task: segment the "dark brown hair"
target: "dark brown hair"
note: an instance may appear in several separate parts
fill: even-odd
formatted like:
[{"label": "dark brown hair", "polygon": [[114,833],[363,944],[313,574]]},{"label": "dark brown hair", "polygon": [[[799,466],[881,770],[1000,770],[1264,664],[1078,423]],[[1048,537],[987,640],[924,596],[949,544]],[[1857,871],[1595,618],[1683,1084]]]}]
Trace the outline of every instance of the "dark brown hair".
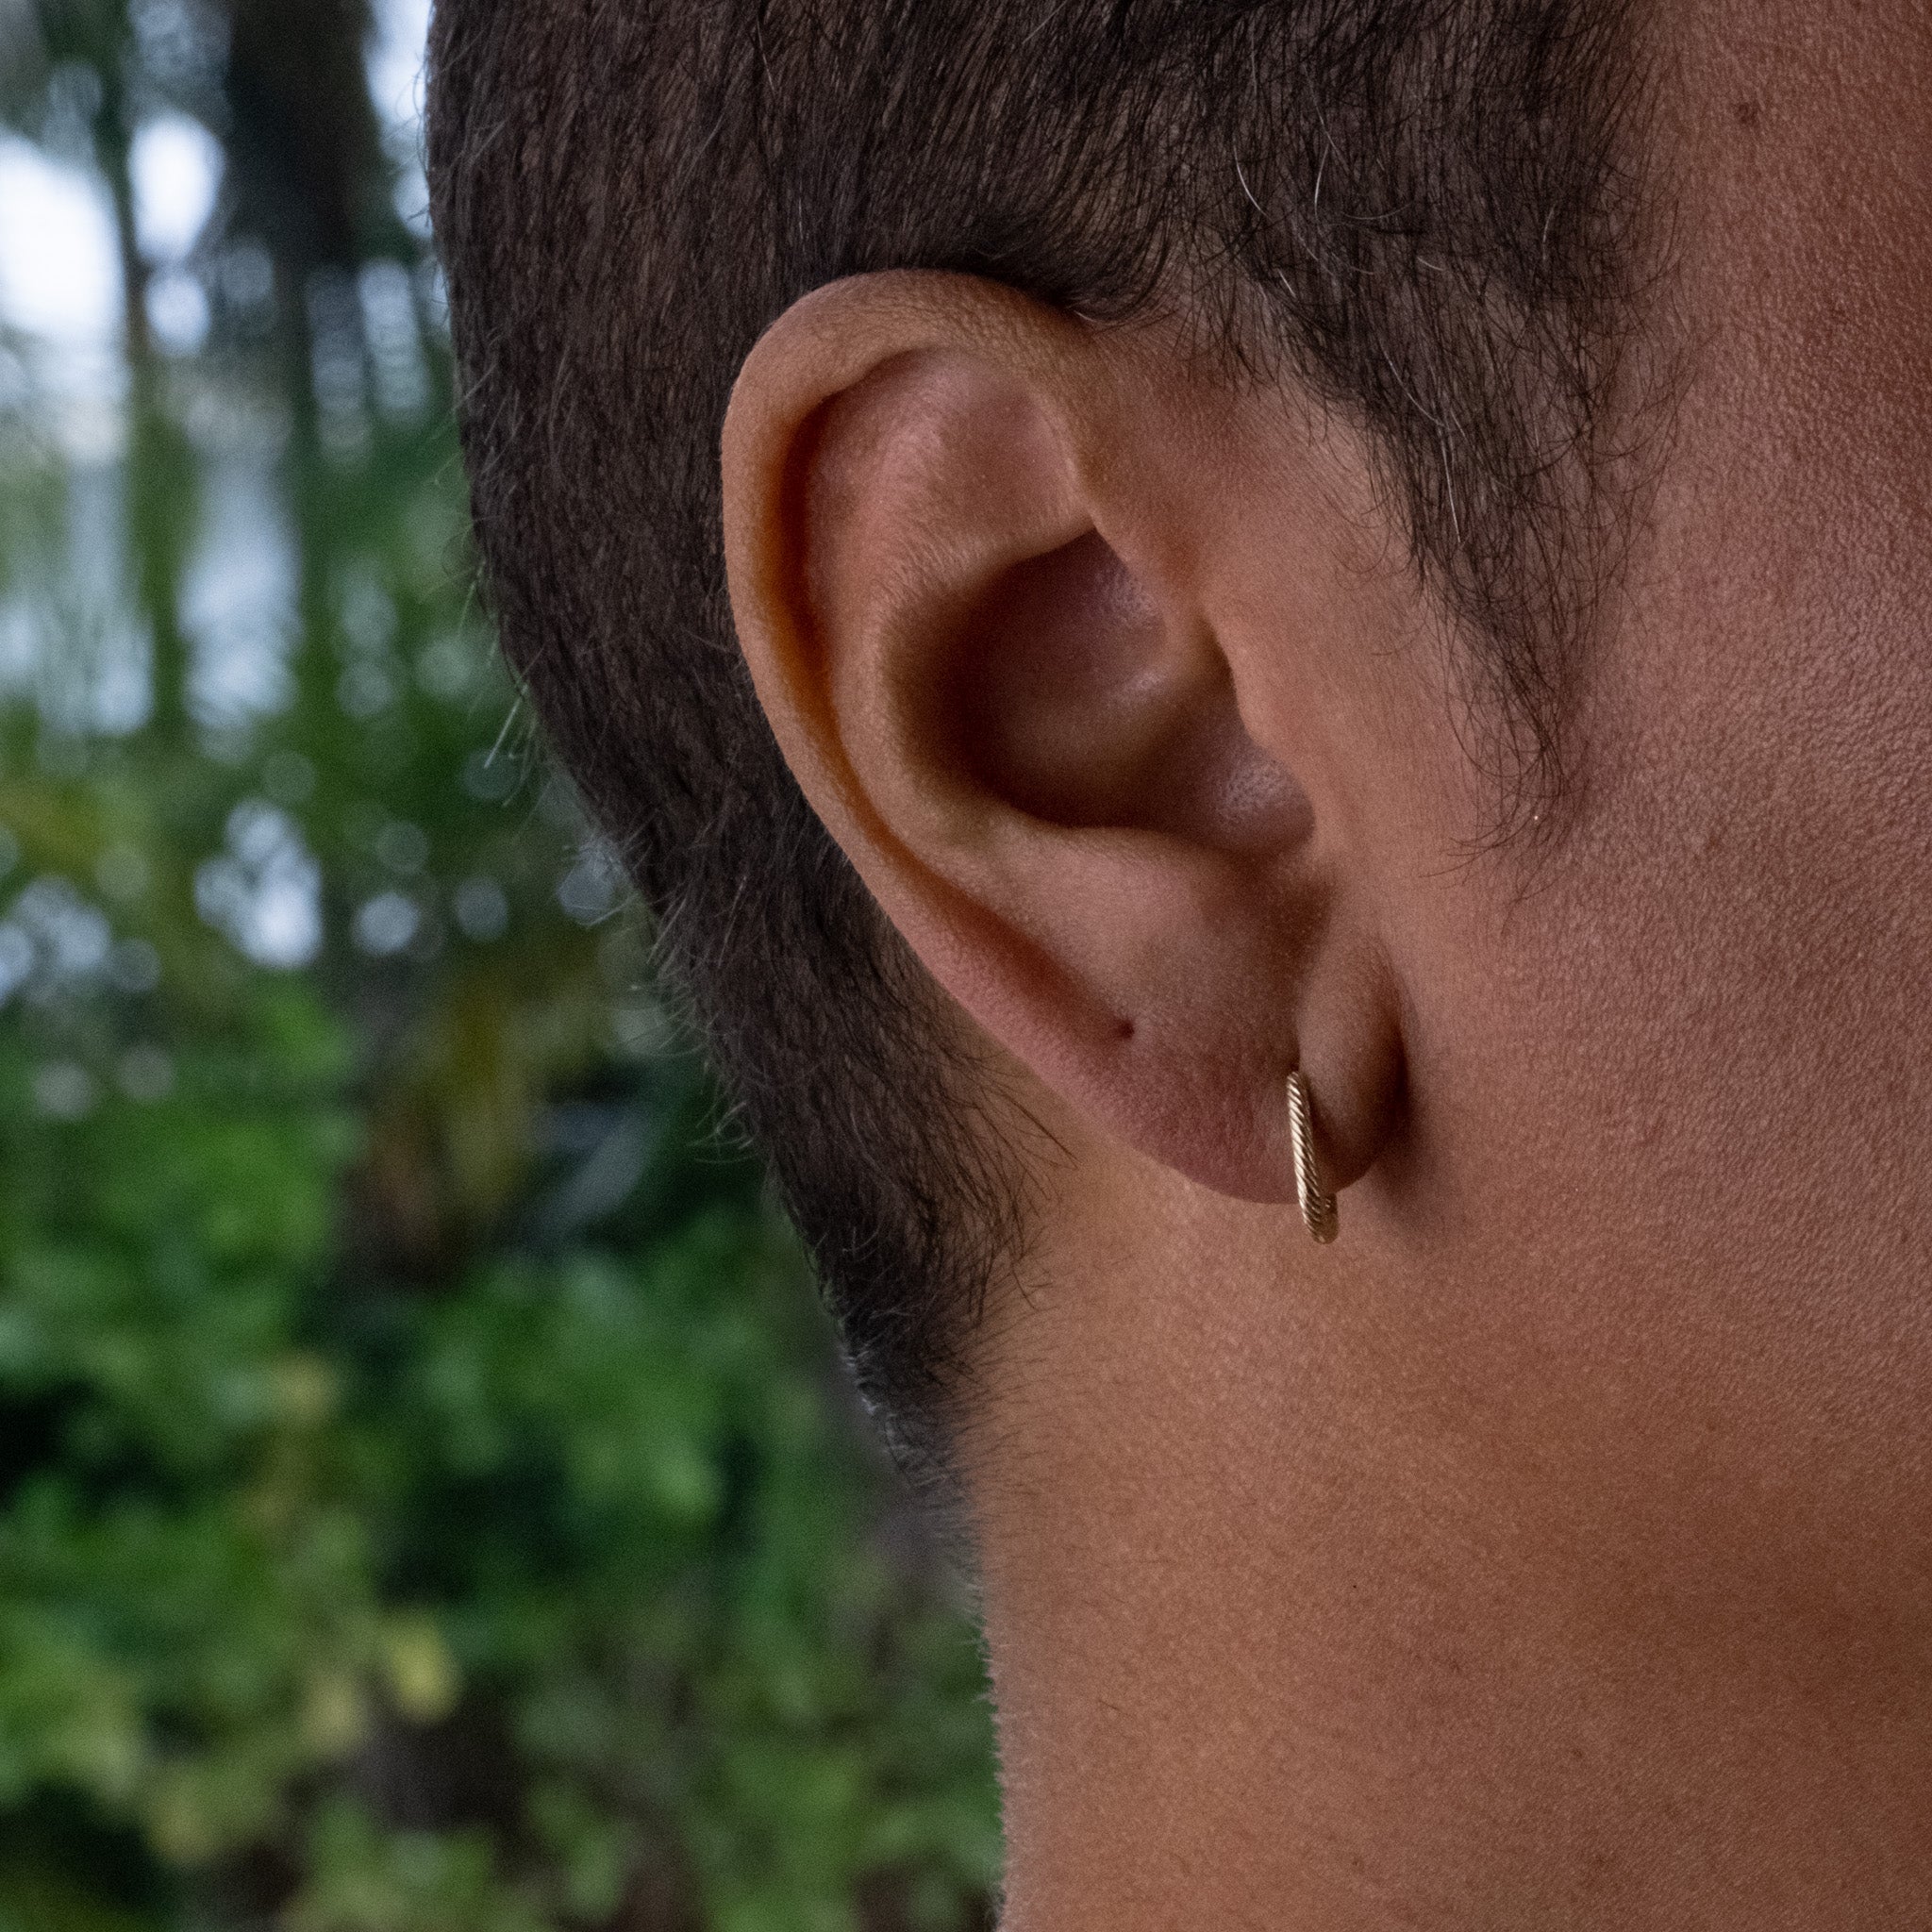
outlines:
[{"label": "dark brown hair", "polygon": [[1555,765],[1567,671],[1614,548],[1614,423],[1637,291],[1641,68],[1629,11],[1616,0],[440,0],[433,35],[428,141],[434,211],[448,279],[476,531],[504,643],[559,751],[655,914],[661,949],[812,1250],[865,1387],[907,1423],[941,1418],[988,1287],[1019,1252],[1026,1163],[974,1118],[990,1096],[938,1019],[937,995],[800,797],[756,704],[728,621],[720,542],[718,435],[735,375],[760,332],[798,296],[840,275],[896,266],[991,276],[1104,325],[1157,308],[1188,318],[1238,375],[1296,379],[1368,430],[1419,567],[1468,637],[1472,708],[1519,796],[1539,795]]}]

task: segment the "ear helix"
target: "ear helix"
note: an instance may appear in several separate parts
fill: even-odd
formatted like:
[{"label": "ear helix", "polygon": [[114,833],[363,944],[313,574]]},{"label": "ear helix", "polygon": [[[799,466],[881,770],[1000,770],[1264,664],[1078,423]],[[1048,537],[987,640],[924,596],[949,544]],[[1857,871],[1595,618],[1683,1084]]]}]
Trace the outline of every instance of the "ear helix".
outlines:
[{"label": "ear helix", "polygon": [[1319,1244],[1332,1244],[1339,1235],[1339,1212],[1335,1195],[1324,1188],[1315,1145],[1312,1099],[1307,1079],[1298,1066],[1288,1077],[1287,1091],[1297,1194],[1301,1214],[1310,1237]]}]

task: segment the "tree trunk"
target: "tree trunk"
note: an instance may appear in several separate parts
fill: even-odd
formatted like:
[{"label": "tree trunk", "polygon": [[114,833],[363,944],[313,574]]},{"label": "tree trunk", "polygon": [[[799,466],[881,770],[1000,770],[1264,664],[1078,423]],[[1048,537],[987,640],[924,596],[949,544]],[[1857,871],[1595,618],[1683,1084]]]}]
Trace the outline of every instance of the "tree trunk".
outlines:
[{"label": "tree trunk", "polygon": [[149,731],[167,740],[183,739],[188,727],[188,642],[181,625],[181,588],[193,523],[195,471],[192,450],[167,408],[164,380],[147,313],[149,269],[139,249],[131,163],[131,134],[124,91],[111,81],[104,86],[96,149],[110,188],[122,279],[124,337],[128,380],[125,505],[138,602],[151,638]]}]

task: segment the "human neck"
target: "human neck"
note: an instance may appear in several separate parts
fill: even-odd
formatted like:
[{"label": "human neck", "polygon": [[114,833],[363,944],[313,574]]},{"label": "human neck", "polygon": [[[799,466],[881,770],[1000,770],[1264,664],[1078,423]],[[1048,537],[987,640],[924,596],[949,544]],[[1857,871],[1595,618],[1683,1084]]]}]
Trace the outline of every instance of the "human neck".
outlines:
[{"label": "human neck", "polygon": [[1923,1827],[1932,1791],[1924,1632],[1754,1553],[1608,1443],[1573,1366],[1494,1385],[1491,1363],[1455,1356],[1420,1287],[1376,1276],[1365,1252],[1304,1283],[1279,1213],[1181,1197],[1080,1231],[1078,1263],[1054,1269],[997,1343],[997,1404],[974,1455],[972,1482],[1008,1796],[1009,1932],[1151,1932],[1154,1927],[1607,1926],[1889,1925],[1932,1888]]}]

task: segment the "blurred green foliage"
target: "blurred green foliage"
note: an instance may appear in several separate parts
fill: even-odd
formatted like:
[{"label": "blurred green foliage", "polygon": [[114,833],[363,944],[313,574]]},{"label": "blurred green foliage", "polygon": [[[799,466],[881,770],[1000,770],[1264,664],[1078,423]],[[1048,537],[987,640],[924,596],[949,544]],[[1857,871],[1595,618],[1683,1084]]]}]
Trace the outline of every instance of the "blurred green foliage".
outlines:
[{"label": "blurred green foliage", "polygon": [[[0,348],[0,1932],[550,1932],[550,1928],[941,1928],[983,1923],[999,1859],[987,1707],[973,1626],[857,1416],[802,1263],[649,979],[646,945],[608,861],[536,757],[471,596],[435,280],[409,223],[410,153],[370,108],[360,0],[9,0],[0,23],[0,109],[25,137],[100,179],[115,215],[126,304],[113,395],[65,396],[41,344]],[[144,125],[185,114],[223,143],[224,192],[184,262],[143,254],[132,158]],[[209,589],[253,573],[270,587],[239,620]]]}]

